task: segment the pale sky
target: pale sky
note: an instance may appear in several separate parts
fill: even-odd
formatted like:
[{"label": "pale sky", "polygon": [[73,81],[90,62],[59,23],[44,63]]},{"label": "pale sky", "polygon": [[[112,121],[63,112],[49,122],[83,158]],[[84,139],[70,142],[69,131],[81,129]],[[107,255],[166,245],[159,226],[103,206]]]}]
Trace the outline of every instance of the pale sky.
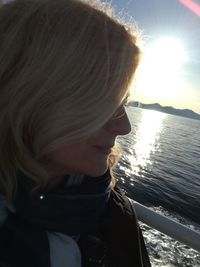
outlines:
[{"label": "pale sky", "polygon": [[142,31],[142,35],[146,45],[144,57],[140,71],[137,77],[134,99],[146,103],[153,103],[158,102],[163,105],[169,105],[178,108],[189,108],[196,112],[200,113],[200,0],[112,0],[112,5],[118,14],[121,10],[129,20],[130,15],[134,20]]}]

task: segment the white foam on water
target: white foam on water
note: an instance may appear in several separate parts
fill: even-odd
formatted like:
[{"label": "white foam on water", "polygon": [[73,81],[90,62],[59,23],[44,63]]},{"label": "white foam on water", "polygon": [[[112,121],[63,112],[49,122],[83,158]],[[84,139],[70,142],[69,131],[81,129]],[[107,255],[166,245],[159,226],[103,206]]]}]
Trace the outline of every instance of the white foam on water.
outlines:
[{"label": "white foam on water", "polygon": [[[200,267],[200,253],[195,250],[164,234],[148,226],[141,222],[140,224],[148,251],[152,265],[152,267]],[[189,228],[200,232],[200,228],[199,226],[187,221],[183,218],[177,215],[172,214],[165,210],[161,207],[152,207],[153,210],[178,222],[183,224]]]}]

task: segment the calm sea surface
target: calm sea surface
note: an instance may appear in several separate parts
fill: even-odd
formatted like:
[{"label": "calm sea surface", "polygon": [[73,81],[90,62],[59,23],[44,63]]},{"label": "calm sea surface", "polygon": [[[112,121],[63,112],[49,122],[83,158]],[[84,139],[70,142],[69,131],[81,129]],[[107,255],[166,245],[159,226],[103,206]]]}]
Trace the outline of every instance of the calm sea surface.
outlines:
[{"label": "calm sea surface", "polygon": [[[117,182],[127,191],[128,196],[160,213],[184,224],[192,229],[200,231],[200,121],[185,118],[166,114],[155,111],[129,107],[128,112],[129,118],[132,126],[132,130],[130,134],[124,137],[118,139],[122,149],[122,157],[116,169]],[[188,266],[195,267],[200,266],[200,254],[194,250],[142,224],[142,226],[153,266],[177,266],[181,267]]]}]

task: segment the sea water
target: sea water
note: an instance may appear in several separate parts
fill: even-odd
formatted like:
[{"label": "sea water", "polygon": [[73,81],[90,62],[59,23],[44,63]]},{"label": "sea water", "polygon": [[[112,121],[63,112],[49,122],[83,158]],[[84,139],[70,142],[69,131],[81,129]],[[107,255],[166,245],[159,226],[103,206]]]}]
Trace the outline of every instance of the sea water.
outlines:
[{"label": "sea water", "polygon": [[[119,163],[116,168],[116,175],[117,181],[127,192],[128,196],[158,212],[181,223],[194,230],[200,231],[200,121],[167,114],[155,111],[129,107],[128,114],[132,126],[132,130],[129,135],[118,138],[121,148],[122,155]],[[183,267],[188,266],[195,267],[200,266],[200,253],[153,229],[142,223],[141,225],[153,267],[161,266],[176,267]]]}]

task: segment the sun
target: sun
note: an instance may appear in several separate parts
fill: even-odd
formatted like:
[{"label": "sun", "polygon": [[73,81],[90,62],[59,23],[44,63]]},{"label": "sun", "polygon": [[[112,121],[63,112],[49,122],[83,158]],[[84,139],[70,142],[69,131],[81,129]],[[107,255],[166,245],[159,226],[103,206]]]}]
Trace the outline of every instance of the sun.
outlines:
[{"label": "sun", "polygon": [[186,53],[184,47],[182,43],[179,39],[171,37],[163,37],[156,40],[149,45],[144,52],[143,60],[139,69],[137,78],[136,83],[136,93],[151,101],[154,99],[158,102],[162,102],[164,100],[169,100],[180,95],[180,93],[182,86],[181,73],[180,75],[182,65],[187,59]]}]

